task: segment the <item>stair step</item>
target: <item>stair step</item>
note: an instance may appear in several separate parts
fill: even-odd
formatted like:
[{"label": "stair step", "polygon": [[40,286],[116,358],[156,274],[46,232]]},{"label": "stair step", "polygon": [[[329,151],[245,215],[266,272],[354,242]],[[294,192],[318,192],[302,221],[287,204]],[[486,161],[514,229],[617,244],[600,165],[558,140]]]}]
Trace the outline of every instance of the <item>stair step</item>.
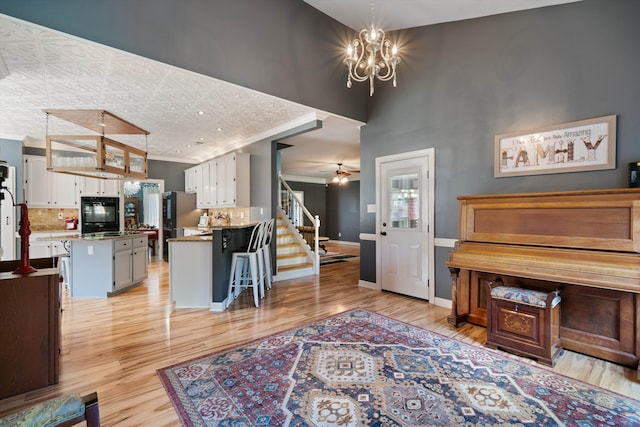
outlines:
[{"label": "stair step", "polygon": [[280,272],[296,270],[300,269],[311,268],[313,264],[309,263],[302,263],[304,264],[299,264],[282,266],[278,266],[277,271]]},{"label": "stair step", "polygon": [[282,254],[278,254],[277,256],[277,260],[282,260],[294,258],[306,257],[306,253],[302,252],[292,252],[294,253]]},{"label": "stair step", "polygon": [[278,244],[277,249],[277,255],[292,254],[290,253],[300,252],[301,246],[299,243],[293,242],[295,243],[290,243]]}]

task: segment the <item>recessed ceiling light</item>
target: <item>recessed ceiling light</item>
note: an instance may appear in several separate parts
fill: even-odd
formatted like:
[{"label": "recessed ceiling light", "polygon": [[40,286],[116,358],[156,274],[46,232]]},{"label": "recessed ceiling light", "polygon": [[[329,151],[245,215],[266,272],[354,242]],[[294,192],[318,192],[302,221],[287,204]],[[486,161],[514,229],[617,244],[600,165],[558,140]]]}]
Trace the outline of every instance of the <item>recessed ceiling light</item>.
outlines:
[{"label": "recessed ceiling light", "polygon": [[189,148],[193,145],[190,144],[187,144],[186,147]]},{"label": "recessed ceiling light", "polygon": [[221,132],[222,130],[223,132],[223,128],[219,127],[218,126],[217,131]]},{"label": "recessed ceiling light", "polygon": [[198,111],[199,116],[200,115],[204,115],[206,113],[203,111]]},{"label": "recessed ceiling light", "polygon": [[199,139],[200,141],[204,141],[206,139],[204,137],[200,137]]}]

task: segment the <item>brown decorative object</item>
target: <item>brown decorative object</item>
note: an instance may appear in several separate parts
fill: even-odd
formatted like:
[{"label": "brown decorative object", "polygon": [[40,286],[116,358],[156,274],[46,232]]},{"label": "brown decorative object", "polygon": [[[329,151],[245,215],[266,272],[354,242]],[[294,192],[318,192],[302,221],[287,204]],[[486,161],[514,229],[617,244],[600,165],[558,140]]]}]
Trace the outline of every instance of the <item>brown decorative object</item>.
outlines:
[{"label": "brown decorative object", "polygon": [[84,127],[98,133],[97,135],[49,135],[47,130],[46,143],[46,151],[47,167],[48,171],[105,179],[121,179],[125,178],[146,179],[148,171],[147,166],[147,152],[106,137],[105,134],[137,134],[147,136],[149,132],[105,110],[63,110],[49,109],[44,111],[47,115],[47,124],[49,115],[59,118]]},{"label": "brown decorative object", "polygon": [[60,284],[58,271],[52,258],[31,260],[40,269],[30,274],[18,275],[9,272],[18,267],[18,261],[10,261],[0,262],[0,297],[0,361],[0,399],[59,383],[60,320],[61,309],[60,298]]},{"label": "brown decorative object", "polygon": [[493,349],[500,348],[521,355],[534,358],[539,362],[551,366],[555,365],[555,357],[560,354],[560,339],[559,335],[560,315],[560,303],[554,304],[554,300],[558,295],[558,290],[547,293],[546,307],[540,307],[520,302],[516,300],[494,298],[490,290],[496,286],[505,286],[500,276],[493,281],[486,283],[486,289],[489,300],[487,315],[487,339],[485,345]]},{"label": "brown decorative object", "polygon": [[459,238],[446,263],[452,275],[452,311],[448,321],[456,327],[467,321],[486,326],[489,300],[486,284],[499,275],[508,285],[550,292],[562,287],[562,309],[560,319],[560,345],[565,348],[639,369],[640,349],[640,188],[517,194],[466,196],[457,197],[460,202]]},{"label": "brown decorative object", "polygon": [[21,239],[21,251],[20,266],[13,273],[24,274],[35,272],[36,270],[29,262],[30,258],[29,253],[29,237],[31,233],[28,215],[28,208],[26,203],[22,203],[15,205],[21,207],[21,216],[19,232]]}]

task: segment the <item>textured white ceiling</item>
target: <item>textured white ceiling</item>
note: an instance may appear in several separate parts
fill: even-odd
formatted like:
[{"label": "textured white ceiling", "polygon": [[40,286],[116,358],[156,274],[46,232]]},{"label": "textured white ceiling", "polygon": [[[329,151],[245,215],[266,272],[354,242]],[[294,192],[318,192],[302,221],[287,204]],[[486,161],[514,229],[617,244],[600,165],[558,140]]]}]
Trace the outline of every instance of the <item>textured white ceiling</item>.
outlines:
[{"label": "textured white ceiling", "polygon": [[[112,138],[135,147],[149,150],[149,158],[198,163],[317,118],[324,120],[322,129],[298,136],[284,141],[294,145],[282,152],[282,173],[298,176],[331,178],[340,161],[349,169],[359,169],[360,123],[238,86],[21,21],[0,14],[0,138],[22,140],[26,145],[43,146],[45,134],[86,134],[87,130],[53,117],[47,122],[43,109],[95,109],[106,110],[150,132],[149,137],[121,135]],[[377,20],[389,30],[405,28],[575,1],[575,0],[377,0],[374,4]],[[314,7],[357,30],[369,23],[369,0],[304,0]]]},{"label": "textured white ceiling", "polygon": [[[241,146],[298,123],[307,121],[316,117],[316,111],[310,108],[181,69],[12,19],[0,15],[0,56],[9,75],[0,80],[0,138],[24,140],[27,145],[41,145],[47,131],[47,119],[43,109],[97,109],[106,110],[151,132],[147,141],[144,136],[117,135],[114,139],[139,148],[148,147],[149,157],[190,162],[199,162]],[[86,129],[51,116],[48,121],[48,134],[90,134]]]},{"label": "textured white ceiling", "polygon": [[[393,31],[415,27],[462,20],[516,11],[574,2],[581,0],[374,0],[373,5],[373,19],[375,24],[387,31]],[[310,5],[356,31],[369,26],[371,15],[371,0],[303,0]]]}]

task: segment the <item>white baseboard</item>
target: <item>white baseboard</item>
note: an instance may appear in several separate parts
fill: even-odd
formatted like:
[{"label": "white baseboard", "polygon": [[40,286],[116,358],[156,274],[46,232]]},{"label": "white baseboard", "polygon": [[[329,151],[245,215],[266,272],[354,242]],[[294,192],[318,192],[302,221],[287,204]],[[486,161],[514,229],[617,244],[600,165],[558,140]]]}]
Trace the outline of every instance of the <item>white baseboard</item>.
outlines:
[{"label": "white baseboard", "polygon": [[436,297],[434,303],[434,305],[445,308],[450,309],[452,308],[452,300]]},{"label": "white baseboard", "polygon": [[439,247],[441,247],[454,248],[455,244],[457,241],[457,239],[441,238],[435,238],[434,241],[434,246]]},{"label": "white baseboard", "polygon": [[376,283],[362,280],[359,280],[358,285],[358,286],[370,289],[376,290],[380,290],[380,289]]},{"label": "white baseboard", "polygon": [[355,242],[338,240],[329,240],[328,243],[332,243],[341,244],[347,245],[360,246],[360,244],[359,242]]},{"label": "white baseboard", "polygon": [[210,311],[215,312],[222,312],[226,310],[226,299],[222,302],[212,302],[210,306]]}]

